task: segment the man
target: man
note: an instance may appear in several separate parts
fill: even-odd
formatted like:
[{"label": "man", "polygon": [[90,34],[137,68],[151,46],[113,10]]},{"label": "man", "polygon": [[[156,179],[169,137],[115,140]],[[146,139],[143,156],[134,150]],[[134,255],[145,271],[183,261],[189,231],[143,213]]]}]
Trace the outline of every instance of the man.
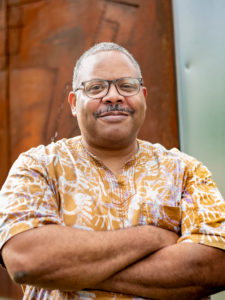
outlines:
[{"label": "man", "polygon": [[123,48],[113,43],[101,43],[88,50],[78,61],[74,71],[73,90],[69,95],[69,101],[73,115],[77,118],[81,133],[80,137],[64,139],[46,146],[40,146],[23,153],[14,164],[2,189],[0,204],[1,229],[0,233],[2,260],[13,280],[23,285],[25,299],[134,299],[141,298],[164,299],[195,299],[209,295],[225,288],[225,251],[225,203],[210,176],[209,171],[196,160],[174,149],[168,151],[160,145],[137,140],[137,135],[145,116],[147,91],[142,81],[140,68],[132,56]]}]

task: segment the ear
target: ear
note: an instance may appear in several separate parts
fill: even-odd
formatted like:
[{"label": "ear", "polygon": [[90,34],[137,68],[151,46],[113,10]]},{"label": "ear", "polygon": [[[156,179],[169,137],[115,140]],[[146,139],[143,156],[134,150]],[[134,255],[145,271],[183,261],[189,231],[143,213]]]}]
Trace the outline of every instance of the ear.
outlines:
[{"label": "ear", "polygon": [[145,111],[147,108],[147,100],[146,102],[147,98],[147,89],[144,85],[142,88],[142,90],[143,94],[145,103]]},{"label": "ear", "polygon": [[70,105],[72,113],[72,114],[75,118],[77,114],[76,111],[76,96],[74,92],[72,91],[71,91],[68,96],[68,101]]},{"label": "ear", "polygon": [[145,100],[147,99],[147,88],[144,86],[142,86],[142,90]]}]

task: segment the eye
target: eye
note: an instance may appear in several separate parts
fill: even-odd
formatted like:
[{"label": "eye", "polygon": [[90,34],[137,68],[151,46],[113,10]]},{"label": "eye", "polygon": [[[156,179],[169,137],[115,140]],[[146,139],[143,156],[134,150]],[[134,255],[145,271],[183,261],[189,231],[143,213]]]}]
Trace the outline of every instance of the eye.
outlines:
[{"label": "eye", "polygon": [[132,82],[130,81],[128,82],[124,82],[119,84],[119,88],[124,91],[132,91],[137,89],[138,88],[138,84],[137,83],[132,81]]},{"label": "eye", "polygon": [[120,88],[125,89],[129,89],[135,87],[131,84],[127,83],[120,85]]},{"label": "eye", "polygon": [[89,90],[96,90],[97,91],[102,89],[104,87],[101,85],[94,85],[90,87],[89,86]]},{"label": "eye", "polygon": [[85,88],[87,93],[92,94],[97,94],[103,91],[106,87],[107,86],[103,83],[105,82],[90,82],[88,83],[87,83]]}]

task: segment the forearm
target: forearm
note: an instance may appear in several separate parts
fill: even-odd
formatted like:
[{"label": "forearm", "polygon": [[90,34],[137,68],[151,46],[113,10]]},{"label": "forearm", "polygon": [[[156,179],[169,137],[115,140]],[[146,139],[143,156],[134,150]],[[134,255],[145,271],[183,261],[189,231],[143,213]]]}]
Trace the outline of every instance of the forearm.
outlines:
[{"label": "forearm", "polygon": [[40,228],[29,230],[17,235],[8,242],[3,249],[3,257],[8,270],[14,280],[18,283],[33,285],[50,289],[71,290],[79,290],[103,281],[149,254],[161,248],[176,242],[177,236],[172,232],[152,226],[140,226],[128,229],[104,232],[100,231],[96,232],[77,229],[55,225],[48,225]]},{"label": "forearm", "polygon": [[224,275],[225,263],[225,252],[214,248],[196,244],[189,244],[179,244],[167,247],[153,254],[139,262],[129,267],[95,287],[96,289],[100,289],[127,294],[137,295],[143,297],[157,299],[196,299],[219,291],[225,289],[225,279]]}]

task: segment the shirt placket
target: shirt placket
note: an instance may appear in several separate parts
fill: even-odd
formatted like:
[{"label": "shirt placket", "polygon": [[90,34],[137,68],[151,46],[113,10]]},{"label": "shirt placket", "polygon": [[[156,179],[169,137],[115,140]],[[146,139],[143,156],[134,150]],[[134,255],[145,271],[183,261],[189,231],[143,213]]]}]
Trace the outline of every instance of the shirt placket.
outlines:
[{"label": "shirt placket", "polygon": [[131,197],[135,194],[135,190],[134,188],[132,167],[126,166],[125,166],[122,173],[118,178],[114,177],[115,178],[114,185],[116,188],[116,192],[118,196],[119,201],[116,201],[115,204],[117,208],[118,214],[121,221],[123,227],[125,227],[129,226],[128,215],[128,210]]}]

